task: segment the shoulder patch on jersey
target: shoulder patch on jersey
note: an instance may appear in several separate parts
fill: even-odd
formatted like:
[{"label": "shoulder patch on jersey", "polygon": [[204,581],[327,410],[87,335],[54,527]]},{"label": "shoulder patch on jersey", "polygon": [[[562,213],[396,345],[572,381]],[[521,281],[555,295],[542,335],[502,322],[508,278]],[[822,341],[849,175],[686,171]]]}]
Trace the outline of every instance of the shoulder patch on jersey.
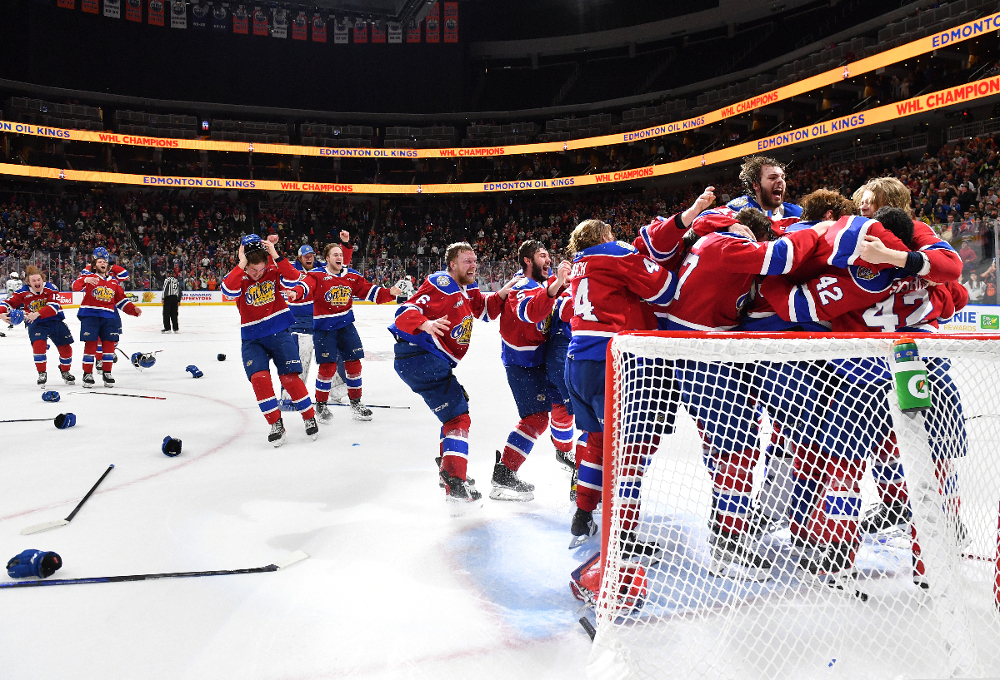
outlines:
[{"label": "shoulder patch on jersey", "polygon": [[726,206],[732,208],[741,208],[749,206],[753,207],[750,202],[749,196],[741,196],[731,200]]},{"label": "shoulder patch on jersey", "polygon": [[451,279],[446,276],[438,276],[435,281],[436,286],[446,286],[450,283]]},{"label": "shoulder patch on jersey", "polygon": [[451,276],[444,271],[439,271],[428,276],[427,281],[433,286],[443,293],[448,294],[452,294],[460,292],[460,288]]},{"label": "shoulder patch on jersey", "polygon": [[904,270],[893,267],[886,268],[878,272],[874,272],[868,268],[856,265],[848,265],[847,269],[856,285],[863,290],[874,293],[883,292],[891,287],[895,281],[908,275]]}]

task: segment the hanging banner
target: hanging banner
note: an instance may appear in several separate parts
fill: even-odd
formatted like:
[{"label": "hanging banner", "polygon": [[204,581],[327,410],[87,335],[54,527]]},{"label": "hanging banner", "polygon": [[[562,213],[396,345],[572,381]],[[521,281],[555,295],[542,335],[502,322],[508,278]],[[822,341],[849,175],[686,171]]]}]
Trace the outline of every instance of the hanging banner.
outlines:
[{"label": "hanging banner", "polygon": [[287,37],[288,21],[287,10],[283,9],[273,9],[271,35],[273,38],[286,39]]},{"label": "hanging banner", "polygon": [[186,4],[185,0],[171,0],[170,20],[171,24],[171,28],[180,29],[187,29],[187,17]]},{"label": "hanging banner", "polygon": [[338,18],[335,22],[334,27],[334,44],[348,44],[349,40],[349,24],[347,20]]},{"label": "hanging banner", "polygon": [[142,0],[126,0],[126,20],[141,23],[142,21]]},{"label": "hanging banner", "polygon": [[300,11],[292,22],[292,38],[295,40],[306,40],[308,29],[307,27],[308,21],[304,12]]},{"label": "hanging banner", "polygon": [[373,22],[371,28],[371,43],[386,43],[386,33],[384,25],[381,21]]},{"label": "hanging banner", "polygon": [[72,10],[75,9],[75,0],[57,0],[57,5],[58,7]]},{"label": "hanging banner", "polygon": [[245,6],[240,4],[232,15],[233,34],[248,35],[249,16]]},{"label": "hanging banner", "polygon": [[425,19],[425,41],[428,43],[440,43],[440,8],[438,3],[435,3],[428,14]]},{"label": "hanging banner", "polygon": [[391,22],[387,24],[388,32],[388,43],[393,44],[402,44],[402,24],[395,22]]},{"label": "hanging banner", "polygon": [[258,36],[266,36],[268,33],[268,19],[266,13],[259,7],[254,7],[253,18],[253,35]]},{"label": "hanging banner", "polygon": [[158,26],[164,26],[164,5],[162,0],[149,0],[147,15],[147,20],[148,24]]},{"label": "hanging banner", "polygon": [[444,2],[444,43],[458,43],[458,2]]},{"label": "hanging banner", "polygon": [[221,5],[217,6],[213,6],[211,10],[211,26],[214,31],[224,32],[228,32],[229,16],[229,12],[227,8]]},{"label": "hanging banner", "polygon": [[421,23],[411,20],[407,29],[406,40],[407,43],[421,43]]},{"label": "hanging banner", "polygon": [[210,11],[208,6],[201,3],[196,3],[191,6],[191,27],[194,29],[206,29],[208,25]]},{"label": "hanging banner", "polygon": [[86,13],[95,14],[99,14],[99,7],[98,0],[82,0],[81,5],[81,10]]},{"label": "hanging banner", "polygon": [[354,43],[359,44],[368,43],[368,25],[366,20],[358,18],[354,24]]},{"label": "hanging banner", "polygon": [[327,24],[319,13],[315,13],[312,22],[312,38],[314,42],[325,43],[327,42]]},{"label": "hanging banner", "polygon": [[103,13],[106,18],[120,19],[121,15],[120,0],[104,0],[104,9]]}]

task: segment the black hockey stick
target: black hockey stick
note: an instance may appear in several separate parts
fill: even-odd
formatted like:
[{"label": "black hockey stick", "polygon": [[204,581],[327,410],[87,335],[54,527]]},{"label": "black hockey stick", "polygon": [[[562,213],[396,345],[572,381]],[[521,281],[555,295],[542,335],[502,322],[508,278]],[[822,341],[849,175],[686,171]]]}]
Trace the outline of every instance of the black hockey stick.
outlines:
[{"label": "black hockey stick", "polygon": [[0,583],[0,588],[9,588],[64,585],[152,580],[170,578],[181,578],[222,575],[269,572],[277,571],[309,557],[304,551],[296,551],[284,560],[280,562],[261,567],[227,570],[163,573],[65,579],[22,581],[6,582]]},{"label": "black hockey stick", "polygon": [[67,416],[71,414],[61,414],[54,419],[48,418],[20,419],[4,420],[0,420],[0,424],[5,423],[32,422],[41,422],[45,421],[50,422],[56,422],[56,426],[59,427],[58,418]]},{"label": "black hockey stick", "polygon": [[64,519],[52,521],[31,526],[21,530],[21,535],[28,535],[53,529],[69,524],[84,504],[90,497],[114,467],[111,463],[104,473],[88,492],[68,516]]},{"label": "black hockey stick", "polygon": [[[408,410],[411,408],[408,406],[378,405],[372,404],[364,404],[364,406],[371,408],[396,409],[404,409]],[[333,403],[328,405],[345,407],[349,407],[351,404]]]},{"label": "black hockey stick", "polygon": [[142,398],[156,400],[166,400],[166,398],[153,396],[125,394],[108,392],[77,391],[66,393],[69,394],[86,394],[91,395],[114,396],[121,397]]}]

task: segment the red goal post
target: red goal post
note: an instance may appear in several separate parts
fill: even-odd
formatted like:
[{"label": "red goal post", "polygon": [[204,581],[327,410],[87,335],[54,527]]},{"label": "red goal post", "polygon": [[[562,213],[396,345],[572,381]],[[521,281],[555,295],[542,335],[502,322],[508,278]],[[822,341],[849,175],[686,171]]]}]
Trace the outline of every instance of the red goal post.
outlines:
[{"label": "red goal post", "polygon": [[[602,586],[596,609],[598,629],[588,671],[591,677],[801,677],[833,669],[859,677],[974,677],[1000,674],[1000,373],[1000,335],[913,334],[920,354],[927,362],[933,407],[923,414],[902,415],[891,382],[892,347],[901,334],[686,332],[633,332],[617,335],[607,347],[602,526]],[[787,528],[771,524],[761,538],[740,540],[766,543],[770,566],[766,581],[714,575],[713,531],[717,531],[719,508],[730,504],[707,466],[747,430],[753,430],[752,492],[742,493],[757,504],[763,493],[762,477],[776,447],[789,456],[793,490],[801,451],[830,455],[823,448],[852,452],[867,474],[858,480],[858,492],[827,496],[827,510],[842,502],[877,507],[879,484],[872,466],[885,464],[885,450],[895,450],[902,464],[913,519],[907,526],[884,533],[859,535],[850,578],[833,587],[830,575],[804,572]],[[624,554],[619,540],[629,504],[638,508],[638,538],[658,545],[655,558]],[[943,476],[941,459],[949,459],[959,494]],[[782,400],[799,402],[795,419],[782,410]],[[643,440],[641,469],[636,472],[637,437]],[[852,430],[872,435],[845,443]],[[641,588],[631,564],[641,564]],[[867,366],[858,380],[850,366]],[[638,591],[645,601],[633,608]]]}]

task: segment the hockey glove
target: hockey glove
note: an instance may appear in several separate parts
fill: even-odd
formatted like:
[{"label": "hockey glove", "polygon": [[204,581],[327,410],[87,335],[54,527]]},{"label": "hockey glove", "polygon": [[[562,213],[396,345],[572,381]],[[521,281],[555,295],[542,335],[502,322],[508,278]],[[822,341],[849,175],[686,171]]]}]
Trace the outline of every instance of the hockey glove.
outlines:
[{"label": "hockey glove", "polygon": [[178,439],[175,439],[169,436],[166,436],[163,441],[161,449],[164,454],[170,457],[174,457],[180,454],[182,449],[182,441]]},{"label": "hockey glove", "polygon": [[58,429],[67,429],[74,426],[76,423],[76,418],[75,414],[69,413],[61,414],[56,417],[54,421],[55,425]]},{"label": "hockey glove", "polygon": [[56,402],[60,401],[60,395],[58,391],[50,390],[52,391],[47,391],[42,394],[43,401],[50,402]]},{"label": "hockey glove", "polygon": [[189,365],[184,369],[191,373],[192,377],[197,378],[203,377],[203,373],[197,366],[193,365]]},{"label": "hockey glove", "polygon": [[13,557],[7,564],[8,575],[12,578],[26,578],[31,577],[46,578],[63,566],[61,558],[56,552],[49,552],[33,549],[28,549]]}]

